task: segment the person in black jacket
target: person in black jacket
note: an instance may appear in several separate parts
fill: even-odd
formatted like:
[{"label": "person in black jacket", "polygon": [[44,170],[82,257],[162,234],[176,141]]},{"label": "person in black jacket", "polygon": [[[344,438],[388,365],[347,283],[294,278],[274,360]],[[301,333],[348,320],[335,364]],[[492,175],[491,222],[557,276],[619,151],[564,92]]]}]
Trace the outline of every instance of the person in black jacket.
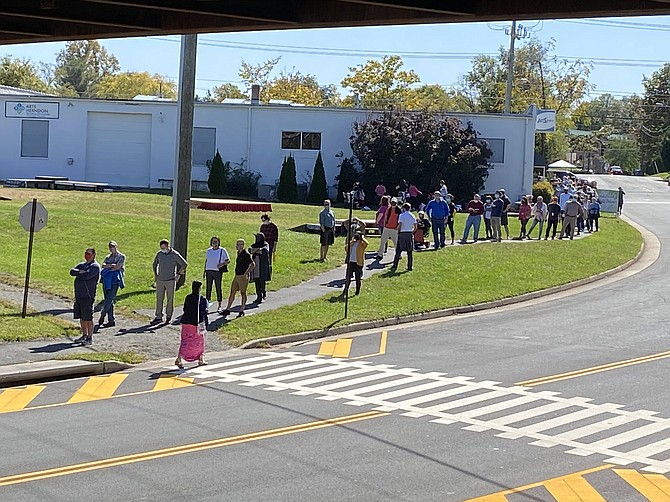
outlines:
[{"label": "person in black jacket", "polygon": [[70,275],[74,277],[74,294],[75,298],[73,319],[79,319],[82,333],[81,337],[77,338],[74,342],[84,345],[91,345],[94,327],[93,318],[93,310],[96,294],[97,285],[100,278],[101,267],[95,260],[96,253],[94,248],[86,248],[84,255],[84,261],[78,264],[70,270]]},{"label": "person in black jacket", "polygon": [[179,351],[175,363],[178,368],[183,369],[182,359],[191,362],[197,360],[199,366],[207,364],[204,359],[204,339],[208,324],[208,307],[209,303],[205,297],[201,295],[202,282],[197,281],[192,281],[192,293],[187,295],[184,302],[183,313],[181,317],[181,339]]},{"label": "person in black jacket", "polygon": [[251,272],[251,276],[255,284],[257,297],[255,302],[260,303],[266,299],[266,283],[271,280],[271,267],[269,246],[265,239],[264,234],[259,232],[255,236],[255,242],[249,249],[255,265]]}]

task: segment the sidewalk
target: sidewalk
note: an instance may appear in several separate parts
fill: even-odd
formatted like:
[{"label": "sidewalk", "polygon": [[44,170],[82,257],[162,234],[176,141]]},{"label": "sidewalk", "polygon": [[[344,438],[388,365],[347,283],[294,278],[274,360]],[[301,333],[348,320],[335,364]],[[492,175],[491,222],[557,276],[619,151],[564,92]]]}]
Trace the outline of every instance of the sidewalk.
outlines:
[{"label": "sidewalk", "polygon": [[[94,335],[94,345],[87,347],[73,344],[71,339],[66,337],[24,342],[0,342],[0,366],[53,359],[55,356],[86,352],[118,352],[131,351],[144,355],[150,360],[154,360],[175,357],[180,341],[180,325],[163,325],[153,326],[148,323],[154,316],[154,309],[142,309],[137,312],[144,320],[129,319],[116,314],[116,327],[102,329]],[[245,312],[250,315],[317,298],[335,291],[341,291],[344,285],[345,266],[343,265],[295,286],[268,293],[267,300],[260,304],[251,303],[256,294],[250,293]],[[36,312],[51,315],[72,322],[72,304],[67,300],[31,291],[29,297],[29,307]],[[393,255],[391,249],[383,260],[377,262],[372,252],[367,255],[364,276],[383,271],[392,261]],[[0,298],[21,305],[23,297],[23,289],[0,283]],[[207,352],[217,352],[232,348],[217,337],[215,333],[209,333],[206,340]],[[223,319],[214,311],[209,317],[212,330],[222,324]],[[234,323],[239,304],[239,297],[228,320]],[[174,318],[178,319],[183,312],[181,306],[175,308]],[[227,297],[227,285],[224,285],[224,297]]]}]

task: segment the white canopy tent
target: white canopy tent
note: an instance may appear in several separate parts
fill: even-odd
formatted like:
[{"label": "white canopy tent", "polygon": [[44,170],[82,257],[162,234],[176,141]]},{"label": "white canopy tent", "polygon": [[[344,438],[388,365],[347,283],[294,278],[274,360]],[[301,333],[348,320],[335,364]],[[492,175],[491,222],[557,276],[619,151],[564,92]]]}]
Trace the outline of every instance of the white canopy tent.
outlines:
[{"label": "white canopy tent", "polygon": [[575,168],[576,166],[564,160],[558,160],[548,165],[549,168],[559,168],[564,169],[571,168]]}]

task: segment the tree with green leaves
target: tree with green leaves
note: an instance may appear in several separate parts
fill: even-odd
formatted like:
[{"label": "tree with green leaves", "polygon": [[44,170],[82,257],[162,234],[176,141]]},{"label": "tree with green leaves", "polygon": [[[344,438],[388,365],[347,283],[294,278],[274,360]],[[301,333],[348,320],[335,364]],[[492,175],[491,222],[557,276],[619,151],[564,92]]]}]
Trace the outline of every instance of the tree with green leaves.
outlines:
[{"label": "tree with green leaves", "polygon": [[13,58],[9,55],[0,57],[0,85],[10,86],[26,90],[31,90],[41,92],[49,92],[49,87],[40,76],[38,67],[29,59]]},{"label": "tree with green leaves", "polygon": [[279,185],[277,189],[277,197],[280,202],[297,202],[298,198],[298,194],[295,159],[290,155],[285,157],[283,162],[280,176]]},{"label": "tree with green leaves", "polygon": [[479,140],[471,122],[464,126],[460,120],[434,112],[404,113],[397,111],[390,111],[362,122],[355,122],[353,126],[354,131],[351,140],[351,148],[362,169],[362,179],[364,186],[371,189],[382,179],[391,186],[395,186],[404,178],[427,191],[435,190],[439,185],[439,180],[444,179],[457,198],[464,198],[481,189],[488,174],[489,165],[488,160],[492,154],[488,146]]},{"label": "tree with green leaves", "polygon": [[316,160],[309,191],[307,199],[308,202],[318,204],[322,203],[324,199],[328,198],[327,184],[324,167],[322,159],[321,152],[319,152]]},{"label": "tree with green leaves", "polygon": [[213,88],[211,93],[212,95],[212,100],[218,102],[223,102],[226,98],[237,99],[242,99],[246,98],[245,94],[243,93],[237,85],[230,83],[225,83],[220,85]]},{"label": "tree with green leaves", "polygon": [[72,90],[80,97],[91,97],[95,96],[96,87],[104,77],[118,72],[120,68],[117,58],[111,54],[96,40],[71,41],[57,54],[54,75],[57,86]]},{"label": "tree with green leaves", "polygon": [[122,72],[124,73],[110,74],[105,75],[95,87],[95,94],[97,98],[114,99],[131,99],[138,95],[142,95],[157,96],[172,99],[177,99],[177,91],[176,84],[166,77],[156,74],[152,75],[147,72]]},{"label": "tree with green leaves", "polygon": [[380,60],[370,60],[359,66],[349,68],[349,73],[341,82],[342,87],[351,89],[353,95],[347,96],[343,102],[344,106],[354,106],[358,104],[365,108],[388,110],[396,108],[413,109],[418,107],[409,99],[413,97],[411,85],[420,81],[419,76],[412,70],[402,70],[404,64],[400,56],[394,55],[392,56],[385,56]]},{"label": "tree with green leaves", "polygon": [[670,63],[666,63],[659,69],[643,79],[644,94],[641,100],[637,103],[638,113],[642,119],[637,132],[638,143],[640,150],[640,161],[648,173],[655,172],[653,161],[658,159],[663,143],[670,134]]},{"label": "tree with green leaves", "polygon": [[227,176],[223,161],[218,149],[217,150],[213,160],[207,162],[208,172],[209,170],[208,185],[209,190],[212,194],[219,195],[225,195],[227,191]]},{"label": "tree with green leaves", "polygon": [[344,202],[344,193],[352,191],[353,186],[359,179],[360,175],[355,166],[353,157],[343,157],[339,167],[339,174],[334,178],[338,183],[338,191],[336,199],[339,202]]},{"label": "tree with green leaves", "polygon": [[636,141],[631,139],[617,138],[608,141],[604,151],[604,156],[607,162],[611,165],[619,165],[626,171],[632,172],[640,166],[639,150]]},{"label": "tree with green leaves", "polygon": [[241,79],[245,83],[247,92],[249,92],[252,85],[259,85],[264,89],[269,81],[269,76],[282,57],[277,58],[268,60],[262,63],[255,65],[248,63],[243,59],[242,59],[238,74]]}]

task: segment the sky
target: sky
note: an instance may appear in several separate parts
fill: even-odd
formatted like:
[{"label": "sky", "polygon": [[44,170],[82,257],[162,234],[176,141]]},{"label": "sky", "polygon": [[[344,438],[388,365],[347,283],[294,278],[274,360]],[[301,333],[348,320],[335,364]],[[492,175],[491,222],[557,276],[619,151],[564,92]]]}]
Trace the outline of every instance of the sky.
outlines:
[{"label": "sky", "polygon": [[[213,34],[199,34],[196,92],[201,96],[214,86],[226,82],[242,85],[237,72],[242,59],[253,65],[281,56],[273,76],[284,70],[299,70],[302,74],[313,74],[321,84],[339,84],[351,67],[392,54],[401,54],[406,68],[415,70],[424,84],[439,84],[450,88],[470,69],[472,57],[477,54],[495,54],[502,45],[509,46],[509,39],[504,30],[510,23],[482,23],[324,29]],[[594,66],[589,79],[596,89],[589,94],[592,98],[606,92],[618,97],[643,93],[642,80],[670,60],[670,16],[650,17],[533,21],[520,23],[540,41],[556,40],[556,56],[592,61]],[[164,75],[176,81],[179,71],[179,36],[159,36],[155,37],[102,40],[102,44],[119,59],[122,71],[144,71]],[[53,64],[57,52],[64,47],[64,43],[43,43],[0,47],[0,56],[9,55]]]}]

